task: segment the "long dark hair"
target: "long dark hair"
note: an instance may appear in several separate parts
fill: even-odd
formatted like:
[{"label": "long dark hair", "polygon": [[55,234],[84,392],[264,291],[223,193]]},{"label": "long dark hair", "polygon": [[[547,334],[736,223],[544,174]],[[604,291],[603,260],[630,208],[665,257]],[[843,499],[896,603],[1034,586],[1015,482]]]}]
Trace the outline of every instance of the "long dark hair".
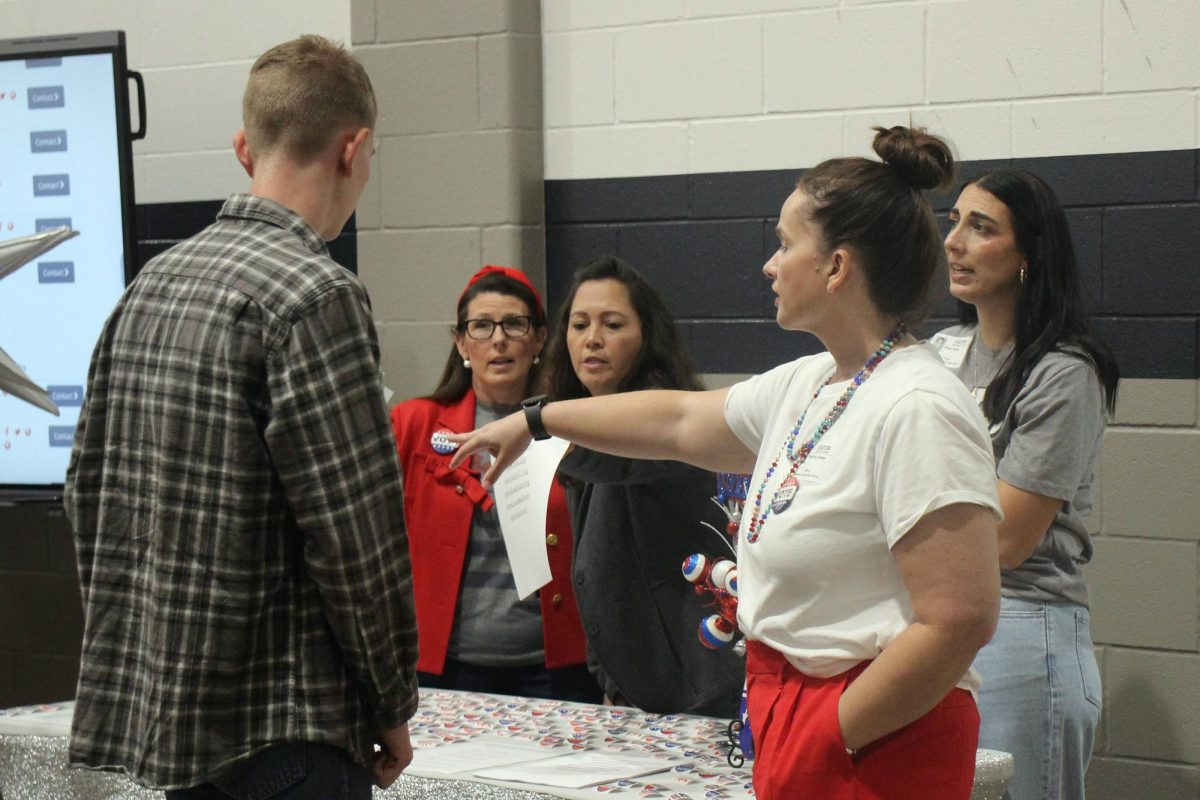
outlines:
[{"label": "long dark hair", "polygon": [[803,175],[796,187],[807,195],[810,219],[817,225],[825,252],[844,246],[855,248],[862,257],[869,296],[878,310],[914,326],[926,316],[932,304],[932,289],[943,247],[933,211],[922,190],[947,187],[953,182],[956,167],[952,151],[946,142],[921,130],[898,126],[886,129],[877,127],[872,147],[882,162],[860,157],[836,158],[821,163]]},{"label": "long dark hair", "polygon": [[[545,313],[540,299],[533,289],[520,281],[502,274],[493,272],[484,275],[469,286],[463,293],[457,305],[456,323],[452,329],[452,333],[464,332],[470,301],[480,294],[491,293],[515,297],[525,303],[532,318],[532,326],[528,336],[533,336],[546,325]],[[464,366],[456,346],[452,344],[449,355],[436,388],[426,399],[442,403],[450,403],[460,400],[472,386],[472,375],[470,370]],[[532,367],[526,386],[527,395],[538,376],[539,365],[535,363]]]},{"label": "long dark hair", "polygon": [[[1084,303],[1076,258],[1064,210],[1053,189],[1035,174],[1015,169],[1003,169],[990,172],[968,183],[986,191],[1002,202],[1009,211],[1017,244],[1027,263],[1015,310],[1015,341],[1013,353],[987,388],[982,409],[991,422],[1001,419],[1039,360],[1051,351],[1069,349],[1078,351],[1090,362],[1102,386],[1109,412],[1115,408],[1119,377],[1118,365],[1109,347],[1091,331]],[[974,305],[958,301],[959,322],[974,323],[979,319]]]},{"label": "long dark hair", "polygon": [[679,337],[672,317],[661,297],[637,270],[616,256],[606,256],[589,262],[575,272],[572,287],[557,311],[552,336],[546,349],[545,368],[543,372],[542,391],[557,400],[585,397],[591,395],[574,370],[566,340],[573,302],[581,285],[590,281],[613,280],[625,286],[629,294],[630,302],[640,321],[643,341],[634,365],[618,391],[628,391],[654,388],[696,390],[702,389],[690,359]]}]

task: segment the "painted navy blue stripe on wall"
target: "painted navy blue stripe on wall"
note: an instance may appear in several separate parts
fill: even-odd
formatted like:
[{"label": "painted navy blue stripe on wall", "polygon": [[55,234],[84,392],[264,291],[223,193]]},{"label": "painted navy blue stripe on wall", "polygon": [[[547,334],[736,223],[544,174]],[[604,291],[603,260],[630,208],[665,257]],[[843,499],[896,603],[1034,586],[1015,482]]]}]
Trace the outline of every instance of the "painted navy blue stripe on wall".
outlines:
[{"label": "painted navy blue stripe on wall", "polygon": [[[779,207],[802,173],[801,169],[690,175],[546,181],[548,299],[553,307],[562,301],[574,270],[595,255],[616,254],[638,267],[662,291],[704,373],[756,373],[821,347],[812,336],[783,332],[775,325],[771,294],[760,268],[776,246],[773,230]],[[1080,263],[1087,300],[1099,331],[1116,351],[1124,378],[1200,378],[1200,164],[1196,150],[971,161],[962,165],[963,181],[1002,165],[1038,172],[1056,189],[1066,208]],[[927,333],[952,322],[954,303],[945,296],[926,326]],[[932,196],[940,221],[958,193],[953,190]]]},{"label": "painted navy blue stripe on wall", "polygon": [[[200,201],[142,204],[137,205],[135,215],[137,245],[136,266],[138,272],[152,258],[175,244],[198,233],[214,221],[225,200]],[[357,274],[357,242],[355,217],[352,215],[338,239],[328,243],[332,259]]]}]

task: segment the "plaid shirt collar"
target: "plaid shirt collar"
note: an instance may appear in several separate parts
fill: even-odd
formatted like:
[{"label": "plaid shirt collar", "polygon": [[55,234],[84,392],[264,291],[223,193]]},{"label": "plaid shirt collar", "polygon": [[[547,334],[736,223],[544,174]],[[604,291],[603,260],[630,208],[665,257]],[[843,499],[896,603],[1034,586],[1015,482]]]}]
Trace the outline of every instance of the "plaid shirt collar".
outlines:
[{"label": "plaid shirt collar", "polygon": [[218,220],[242,220],[266,223],[295,233],[313,253],[329,256],[328,245],[318,233],[299,214],[275,201],[261,196],[245,193],[240,193],[229,196],[218,215]]}]

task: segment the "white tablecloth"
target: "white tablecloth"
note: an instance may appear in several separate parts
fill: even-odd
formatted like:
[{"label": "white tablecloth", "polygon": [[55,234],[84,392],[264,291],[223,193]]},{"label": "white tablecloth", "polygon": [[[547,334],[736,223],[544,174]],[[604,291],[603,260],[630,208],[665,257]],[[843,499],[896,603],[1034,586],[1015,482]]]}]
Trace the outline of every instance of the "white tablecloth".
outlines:
[{"label": "white tablecloth", "polygon": [[[663,763],[665,772],[581,789],[565,789],[519,784],[490,784],[468,774],[425,778],[406,774],[387,791],[376,790],[375,798],[469,798],[473,800],[526,800],[549,797],[590,799],[613,794],[629,797],[680,800],[753,797],[749,767],[734,769],[727,762],[726,721],[686,715],[652,715],[629,709],[460,692],[424,691],[417,716],[410,723],[414,750],[445,747],[489,733],[532,743],[557,754],[584,751],[649,754]],[[0,711],[0,796],[8,800],[161,800],[163,794],[137,786],[120,775],[65,768],[72,703]],[[1012,758],[1008,754],[979,750],[973,800],[1001,800],[1012,772]]]}]

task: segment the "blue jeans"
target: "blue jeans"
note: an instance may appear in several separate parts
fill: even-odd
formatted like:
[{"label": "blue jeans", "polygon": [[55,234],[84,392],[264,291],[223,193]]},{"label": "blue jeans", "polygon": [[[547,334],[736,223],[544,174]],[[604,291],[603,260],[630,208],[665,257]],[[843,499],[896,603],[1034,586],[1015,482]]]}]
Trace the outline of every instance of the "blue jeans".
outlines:
[{"label": "blue jeans", "polygon": [[295,742],[270,746],[199,786],[165,793],[167,800],[371,800],[373,777],[370,770],[356,763],[346,750],[322,744]]},{"label": "blue jeans", "polygon": [[1080,606],[1011,599],[1001,599],[1000,619],[995,636],[979,653],[974,664],[984,679],[978,702],[981,720],[979,747],[1012,753],[1015,771],[1007,793],[1011,800],[1084,799],[1084,780],[1101,708],[1100,678],[1090,634],[1088,610]]}]

